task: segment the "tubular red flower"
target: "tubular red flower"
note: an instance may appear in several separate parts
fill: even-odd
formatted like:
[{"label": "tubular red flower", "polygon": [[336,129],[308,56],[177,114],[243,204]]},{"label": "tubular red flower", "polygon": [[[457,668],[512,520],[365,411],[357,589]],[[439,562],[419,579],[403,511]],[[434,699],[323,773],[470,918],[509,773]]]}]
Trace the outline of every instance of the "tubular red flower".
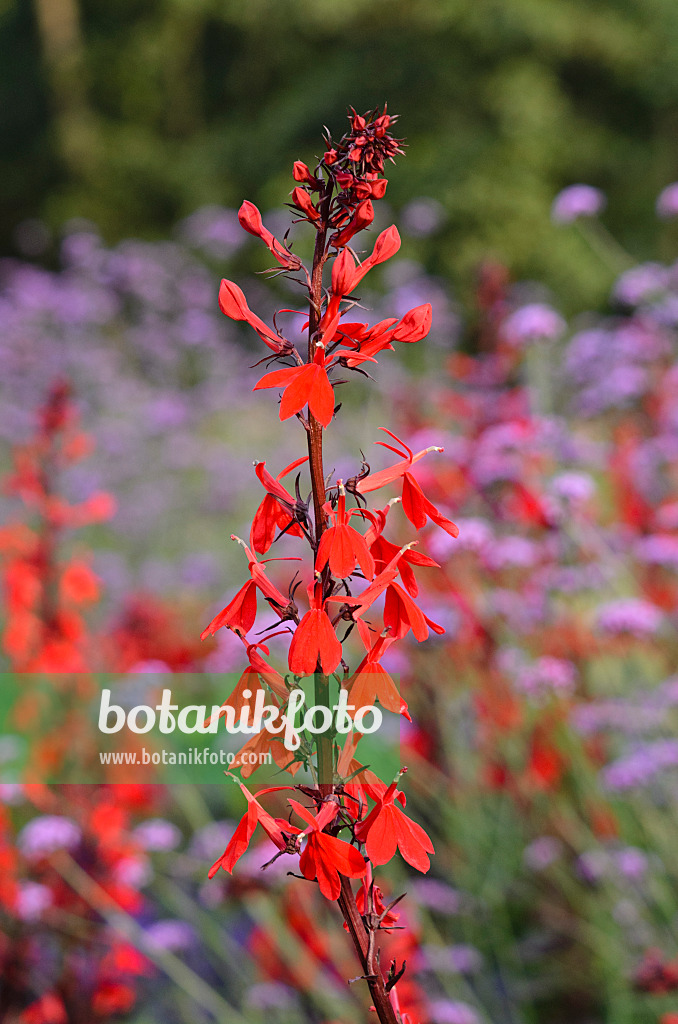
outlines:
[{"label": "tubular red flower", "polygon": [[321,571],[329,563],[331,572],[339,578],[348,578],[359,564],[366,578],[370,580],[374,577],[375,568],[374,559],[369,550],[365,538],[348,524],[348,519],[351,514],[359,514],[359,510],[351,510],[347,513],[345,507],[345,495],[340,493],[337,513],[333,516],[335,523],[325,531],[321,539],[316,559],[316,570]]},{"label": "tubular red flower", "polygon": [[285,341],[268,328],[266,324],[255,314],[250,310],[243,292],[236,284],[226,279],[222,279],[219,292],[219,305],[221,310],[225,315],[234,320],[247,322],[258,334],[268,347],[277,354],[285,349]]},{"label": "tubular red flower", "polygon": [[301,366],[277,370],[265,375],[255,386],[254,390],[276,387],[283,388],[283,395],[280,407],[280,419],[284,420],[298,413],[308,404],[309,410],[323,427],[327,427],[331,421],[334,413],[334,391],[327,375],[324,363],[314,361]]},{"label": "tubular red flower", "polygon": [[427,617],[417,606],[407,592],[397,584],[393,583],[387,588],[384,609],[384,625],[395,639],[402,639],[411,628],[416,639],[420,642],[427,639],[429,627],[436,633],[441,634],[445,632],[444,628],[440,626]]},{"label": "tubular red flower", "polygon": [[[300,831],[294,826],[290,825],[284,820],[280,821],[273,818],[243,784],[239,783],[240,787],[248,802],[248,808],[238,825],[222,856],[213,864],[208,873],[208,877],[212,878],[221,867],[230,874],[237,862],[247,849],[258,824],[260,824],[268,836],[281,852],[288,848],[288,837]],[[273,787],[260,791],[259,795],[284,789],[292,787]]]},{"label": "tubular red flower", "polygon": [[201,640],[205,640],[208,635],[214,635],[217,630],[225,626],[240,635],[245,636],[253,626],[256,618],[257,607],[256,596],[256,586],[253,580],[249,580],[238,592],[232,600],[210,623],[201,634]]},{"label": "tubular red flower", "polygon": [[294,633],[288,652],[288,662],[290,670],[297,676],[313,675],[319,665],[323,674],[329,675],[338,667],[342,656],[342,648],[331,622],[323,606],[322,597],[322,587],[318,584],[308,587],[311,609],[305,614]]},{"label": "tubular red flower", "polygon": [[262,217],[257,207],[246,199],[242,204],[238,213],[239,222],[243,229],[262,240],[279,264],[288,270],[295,271],[301,267],[301,260],[288,251],[263,224]]},{"label": "tubular red flower", "polygon": [[318,815],[314,816],[295,800],[290,798],[289,802],[295,810],[309,825],[304,832],[308,837],[300,858],[299,864],[302,874],[309,880],[317,879],[321,893],[329,900],[337,900],[341,891],[341,882],[340,875],[351,878],[363,877],[367,867],[364,859],[357,849],[340,839],[323,832],[322,828],[335,817],[338,809],[337,805],[324,805]]},{"label": "tubular red flower", "polygon": [[457,525],[441,514],[437,508],[425,496],[415,478],[406,471],[403,478],[402,502],[403,510],[408,518],[418,530],[426,525],[427,518],[429,518],[454,538],[458,537],[459,531]]},{"label": "tubular red flower", "polygon": [[428,855],[434,853],[433,844],[424,829],[408,817],[400,808],[395,806],[394,800],[401,795],[397,792],[396,783],[392,783],[384,796],[364,821],[356,827],[356,837],[366,842],[366,852],[371,862],[375,865],[385,864],[392,859],[398,849],[405,860],[419,871],[425,873],[429,870],[430,864]]}]

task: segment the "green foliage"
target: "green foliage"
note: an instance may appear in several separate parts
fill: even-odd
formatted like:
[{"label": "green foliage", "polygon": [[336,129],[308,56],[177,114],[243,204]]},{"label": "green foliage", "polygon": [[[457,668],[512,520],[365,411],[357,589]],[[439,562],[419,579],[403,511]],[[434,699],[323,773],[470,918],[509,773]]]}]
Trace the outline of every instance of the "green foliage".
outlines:
[{"label": "green foliage", "polygon": [[5,241],[20,219],[41,214],[55,227],[68,216],[89,216],[111,237],[163,234],[177,217],[208,201],[238,204],[245,195],[265,207],[280,196],[282,171],[295,157],[311,161],[322,146],[315,129],[320,119],[340,133],[348,103],[363,110],[387,99],[412,147],[391,183],[389,197],[396,208],[417,194],[437,197],[448,211],[444,228],[420,247],[423,261],[468,288],[479,261],[489,257],[505,260],[517,277],[539,275],[574,305],[602,301],[613,274],[574,231],[558,232],[549,222],[550,199],[564,185],[583,180],[604,188],[610,197],[609,226],[641,259],[657,244],[653,207],[655,193],[678,174],[675,123],[678,112],[678,9],[672,0],[346,0],[340,5],[324,0],[124,0],[113,5],[103,0],[57,0],[56,6],[79,15],[82,39],[72,43],[87,106],[86,159],[76,159],[61,130],[83,114],[76,97],[83,91],[63,85],[58,68],[42,57],[50,47],[23,3],[7,0],[0,12],[0,92],[5,130],[0,160],[6,195],[0,213]]}]

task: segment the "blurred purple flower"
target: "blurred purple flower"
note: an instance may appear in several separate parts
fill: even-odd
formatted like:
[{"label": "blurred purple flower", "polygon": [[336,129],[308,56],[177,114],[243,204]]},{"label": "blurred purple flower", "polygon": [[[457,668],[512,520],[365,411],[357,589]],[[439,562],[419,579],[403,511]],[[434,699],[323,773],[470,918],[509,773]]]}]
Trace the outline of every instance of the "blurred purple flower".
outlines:
[{"label": "blurred purple flower", "polygon": [[40,919],[45,910],[52,906],[53,896],[50,887],[29,881],[19,883],[17,896],[16,913],[20,920],[32,922]]},{"label": "blurred purple flower", "polygon": [[445,216],[445,210],[441,203],[431,197],[420,197],[408,203],[401,212],[401,218],[404,229],[413,237],[427,237],[434,233],[441,225]]},{"label": "blurred purple flower", "polygon": [[297,999],[295,991],[289,987],[279,982],[263,982],[251,986],[247,991],[246,1000],[248,1005],[254,1009],[261,1011],[269,1011],[281,1009],[288,1009],[296,1005]]},{"label": "blurred purple flower", "polygon": [[428,944],[421,947],[425,967],[434,971],[441,971],[469,975],[475,974],[483,968],[483,957],[481,953],[476,947],[465,944],[460,944],[445,946]]},{"label": "blurred purple flower", "polygon": [[585,184],[574,184],[562,190],[555,198],[551,208],[551,218],[555,223],[566,224],[574,221],[581,217],[594,217],[604,210],[606,203],[606,198],[603,192],[592,186]]},{"label": "blurred purple flower", "polygon": [[555,495],[572,503],[584,503],[590,500],[595,492],[595,482],[589,474],[578,472],[564,472],[553,478],[551,482],[551,489]]},{"label": "blurred purple flower", "polygon": [[192,926],[186,922],[173,919],[156,921],[145,929],[146,940],[155,948],[163,950],[182,950],[190,948],[196,944],[196,933]]},{"label": "blurred purple flower", "polygon": [[565,331],[567,326],[565,320],[553,309],[545,304],[535,303],[516,309],[504,322],[502,326],[502,333],[507,342],[515,348],[522,348],[529,344],[541,341],[552,341],[561,336]]},{"label": "blurred purple flower", "polygon": [[484,563],[491,571],[497,571],[508,568],[528,568],[534,565],[539,556],[539,549],[535,542],[527,538],[517,535],[510,535],[494,539],[494,544],[482,549]]},{"label": "blurred purple flower", "polygon": [[668,285],[668,269],[661,264],[649,262],[632,268],[621,275],[614,286],[614,297],[623,304],[634,307],[660,295]]},{"label": "blurred purple flower", "polygon": [[607,603],[598,609],[596,620],[597,627],[602,631],[613,635],[618,634],[629,633],[639,637],[647,636],[657,632],[663,622],[663,615],[660,609],[644,599],[628,598]]},{"label": "blurred purple flower", "polygon": [[46,856],[59,849],[71,849],[79,844],[81,837],[81,831],[78,825],[70,818],[53,815],[36,817],[26,825],[19,834],[17,843],[22,852],[29,856]]},{"label": "blurred purple flower", "polygon": [[466,1003],[457,1000],[439,999],[429,1003],[429,1020],[434,1024],[480,1024],[480,1018],[474,1009]]},{"label": "blurred purple flower", "polygon": [[678,570],[678,537],[668,534],[654,534],[642,538],[636,543],[635,550],[636,557],[641,561],[650,564],[662,565],[673,570]]},{"label": "blurred purple flower", "polygon": [[621,791],[646,785],[665,769],[678,766],[678,740],[670,739],[662,739],[636,746],[631,752],[619,758],[602,770],[602,777],[605,785],[612,791]]},{"label": "blurred purple flower", "polygon": [[550,692],[570,694],[574,689],[576,677],[576,669],[573,663],[566,660],[548,656],[544,656],[524,668],[518,675],[515,681],[516,688],[531,696],[539,696]]},{"label": "blurred purple flower", "polygon": [[148,851],[168,851],[176,849],[182,841],[182,832],[172,823],[160,818],[146,820],[133,830],[133,835],[143,848]]},{"label": "blurred purple flower", "polygon": [[656,202],[656,211],[658,216],[663,219],[668,219],[678,215],[678,182],[674,182],[665,187],[659,195]]},{"label": "blurred purple flower", "polygon": [[616,852],[614,856],[614,860],[618,869],[623,876],[631,880],[637,880],[641,878],[646,874],[649,864],[648,859],[645,853],[636,847],[626,847]]},{"label": "blurred purple flower", "polygon": [[435,879],[415,878],[409,888],[415,899],[420,905],[444,914],[455,915],[461,911],[463,904],[463,895],[457,890],[453,888],[446,883]]},{"label": "blurred purple flower", "polygon": [[555,837],[549,836],[543,836],[536,839],[526,847],[523,853],[524,864],[531,870],[536,871],[544,870],[561,857],[564,851],[563,843]]}]

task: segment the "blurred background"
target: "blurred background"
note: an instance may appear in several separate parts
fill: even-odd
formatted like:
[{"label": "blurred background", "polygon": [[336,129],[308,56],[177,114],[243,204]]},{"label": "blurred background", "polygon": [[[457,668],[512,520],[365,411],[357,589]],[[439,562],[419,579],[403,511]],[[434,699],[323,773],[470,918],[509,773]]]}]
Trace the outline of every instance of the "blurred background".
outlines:
[{"label": "blurred background", "polygon": [[[327,466],[348,477],[386,424],[415,448],[442,443],[446,452],[417,471],[423,487],[461,529],[457,542],[433,529],[422,540],[443,568],[420,572],[420,605],[448,631],[424,645],[406,644],[388,667],[400,679],[416,725],[401,734],[409,803],[438,850],[429,875],[415,877],[401,860],[382,871],[385,894],[409,893],[384,954],[409,961],[400,999],[414,1024],[672,1024],[678,1022],[678,870],[676,866],[678,506],[678,7],[673,0],[164,0],[0,0],[0,441],[1,671],[19,674],[26,695],[0,748],[0,1018],[10,1024],[77,1024],[94,1021],[353,1024],[368,1017],[351,950],[332,906],[276,865],[262,872],[269,848],[253,846],[231,877],[206,878],[244,810],[233,786],[24,786],[16,771],[40,705],[30,687],[38,672],[58,673],[60,716],[42,729],[34,755],[52,767],[67,763],[89,671],[135,672],[151,693],[162,673],[203,673],[219,694],[219,673],[241,670],[243,646],[231,634],[200,644],[199,632],[241,585],[245,563],[228,537],[245,534],[262,493],[251,463],[264,458],[274,474],[301,453],[294,425],[280,427],[273,402],[250,394],[260,349],[254,335],[221,315],[215,302],[220,277],[236,280],[263,319],[300,300],[282,279],[266,281],[267,254],[236,222],[243,198],[258,204],[271,231],[285,234],[293,160],[313,165],[323,151],[322,126],[341,137],[349,104],[361,112],[387,102],[408,148],[392,169],[374,228],[397,224],[404,242],[397,257],[370,275],[362,299],[373,322],[431,301],[435,316],[430,338],[380,359],[376,385],[353,382],[328,439]],[[307,257],[312,239],[298,226],[294,251]]]}]

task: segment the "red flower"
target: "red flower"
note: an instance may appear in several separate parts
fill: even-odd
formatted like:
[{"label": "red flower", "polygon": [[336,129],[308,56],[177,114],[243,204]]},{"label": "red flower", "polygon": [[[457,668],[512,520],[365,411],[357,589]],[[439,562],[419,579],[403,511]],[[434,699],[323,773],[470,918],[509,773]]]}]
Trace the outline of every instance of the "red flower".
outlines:
[{"label": "red flower", "polygon": [[423,828],[407,817],[400,808],[395,806],[394,799],[403,798],[403,794],[397,792],[397,780],[388,789],[383,797],[364,821],[356,827],[356,837],[366,842],[366,852],[371,862],[375,865],[385,864],[392,859],[398,849],[405,860],[422,873],[426,873],[430,866],[428,854],[434,854],[434,849],[430,839]]},{"label": "red flower", "polygon": [[347,225],[339,232],[332,237],[331,244],[338,249],[344,247],[355,234],[369,226],[372,222],[374,218],[374,210],[370,199],[365,199],[358,206],[353,216]]},{"label": "red flower", "polygon": [[[258,824],[260,824],[273,843],[282,851],[288,850],[288,837],[298,833],[299,829],[284,820],[278,820],[273,818],[243,784],[239,783],[240,787],[248,802],[247,810],[238,825],[222,856],[213,864],[208,873],[210,880],[222,868],[229,873],[247,849]],[[291,787],[272,787],[260,791],[259,795],[282,790]]]},{"label": "red flower", "polygon": [[417,606],[407,592],[395,583],[391,583],[387,589],[383,617],[385,627],[395,639],[402,639],[411,628],[416,640],[421,642],[427,639],[429,626],[437,635],[445,632],[444,628],[429,619]]},{"label": "red flower", "polygon": [[311,608],[304,616],[296,629],[289,648],[288,657],[289,668],[295,675],[302,676],[315,674],[318,664],[323,674],[327,675],[332,673],[340,663],[342,655],[342,648],[331,622],[323,606],[322,595],[322,586],[318,584],[311,584],[308,589]]},{"label": "red flower", "polygon": [[437,508],[427,499],[416,480],[410,473],[405,472],[403,479],[402,502],[404,513],[418,530],[425,526],[428,517],[455,539],[459,533],[458,527],[450,520],[441,514]]},{"label": "red flower", "polygon": [[67,1024],[68,1016],[61,998],[53,993],[47,993],[38,1000],[30,1004],[22,1013],[18,1019],[24,1024]]},{"label": "red flower", "polygon": [[390,675],[380,664],[379,659],[394,641],[394,636],[382,635],[374,643],[346,686],[351,698],[351,702],[356,709],[373,705],[377,698],[384,708],[392,713],[401,714],[411,721],[407,704],[400,695]]},{"label": "red flower", "polygon": [[330,513],[334,521],[334,525],[328,528],[321,538],[316,559],[316,570],[321,571],[329,563],[331,572],[337,577],[343,579],[350,576],[358,563],[366,578],[371,580],[374,576],[375,568],[374,559],[369,550],[365,538],[348,524],[348,520],[351,515],[362,515],[361,509],[352,509],[347,512],[345,506],[345,492],[340,483],[340,490],[337,513]]},{"label": "red flower", "polygon": [[292,201],[294,206],[304,213],[306,217],[310,222],[314,222],[320,219],[320,213],[313,203],[310,196],[306,190],[296,186],[292,192]]},{"label": "red flower", "polygon": [[295,506],[295,500],[280,482],[281,478],[308,460],[306,456],[296,460],[284,469],[274,479],[265,468],[265,462],[261,462],[256,465],[255,471],[261,482],[268,492],[256,512],[252,523],[251,536],[253,551],[263,555],[271,546],[275,538],[276,529],[287,532],[290,536],[303,536],[300,525],[294,522],[288,510]]},{"label": "red flower", "polygon": [[416,462],[431,451],[442,452],[444,448],[437,446],[431,446],[413,455],[412,450],[394,434],[385,428],[380,428],[397,442],[404,451],[399,451],[391,445],[383,442],[376,443],[404,457],[393,466],[369,475],[357,483],[356,490],[362,495],[378,489],[402,477],[410,468]]},{"label": "red flower", "polygon": [[[383,532],[390,505],[383,509],[373,513],[373,525],[366,534],[365,539],[374,558],[377,571],[381,570],[398,552],[397,546],[383,537]],[[414,598],[418,596],[418,585],[411,566],[430,567],[439,567],[438,563],[430,557],[413,549],[408,549],[403,554],[398,564],[400,575],[403,583],[410,595]]]},{"label": "red flower", "polygon": [[240,635],[245,636],[253,626],[256,618],[257,607],[256,596],[256,585],[253,580],[249,580],[238,592],[232,600],[210,623],[201,634],[201,640],[205,640],[208,635],[213,635],[219,629],[226,626],[234,632]]},{"label": "red flower", "polygon": [[265,375],[255,386],[254,390],[276,387],[284,388],[280,409],[280,419],[284,420],[298,413],[308,404],[310,413],[326,428],[334,415],[334,392],[327,375],[322,347],[317,347],[314,361],[298,366],[274,371]]},{"label": "red flower", "polygon": [[291,797],[289,801],[298,815],[309,824],[304,832],[308,837],[299,862],[300,869],[305,878],[309,880],[317,879],[321,892],[327,899],[335,900],[339,897],[341,890],[340,874],[350,878],[362,877],[366,870],[365,860],[356,848],[341,840],[321,830],[335,818],[339,805],[332,803],[325,803],[316,817],[309,811]]},{"label": "red flower", "polygon": [[250,310],[243,292],[236,284],[226,279],[222,279],[219,292],[219,305],[222,312],[231,319],[238,321],[245,321],[258,333],[260,337],[271,350],[278,354],[285,350],[290,345],[285,340],[277,335],[254,313]]},{"label": "red flower", "polygon": [[301,260],[289,252],[264,226],[260,212],[256,206],[248,201],[244,201],[241,206],[238,215],[239,222],[243,229],[262,240],[279,264],[288,270],[295,271],[301,267]]}]

